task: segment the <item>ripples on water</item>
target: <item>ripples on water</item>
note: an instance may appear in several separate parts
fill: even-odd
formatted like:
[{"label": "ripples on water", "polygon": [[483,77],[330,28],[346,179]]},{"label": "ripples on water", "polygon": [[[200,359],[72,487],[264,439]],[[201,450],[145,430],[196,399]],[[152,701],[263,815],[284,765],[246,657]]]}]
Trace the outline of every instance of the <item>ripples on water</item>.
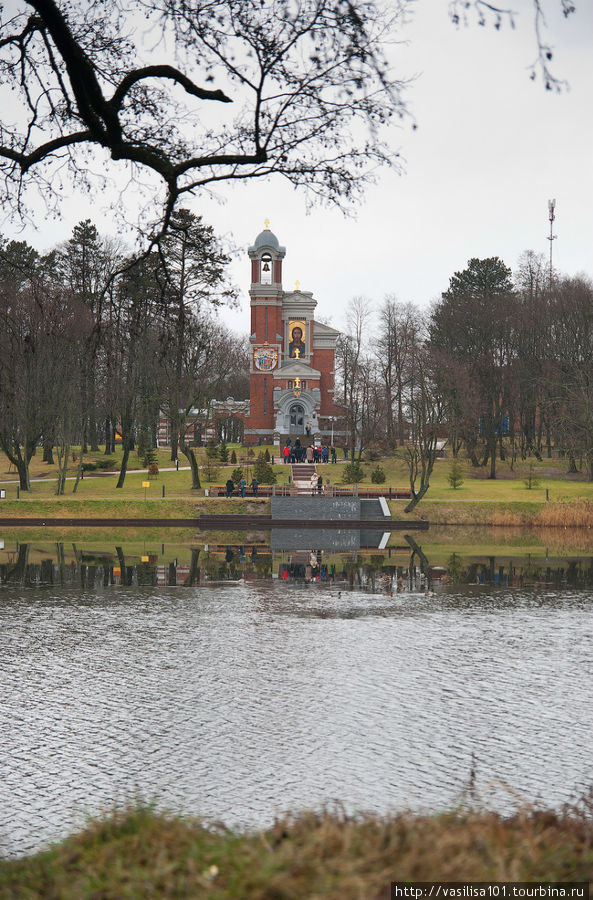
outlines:
[{"label": "ripples on water", "polygon": [[138,796],[173,810],[202,815],[234,825],[266,826],[276,813],[340,801],[348,810],[441,809],[457,803],[466,788],[474,755],[480,796],[499,809],[508,809],[519,798],[551,805],[573,799],[593,781],[593,624],[590,592],[496,591],[479,586],[442,589],[432,596],[402,593],[394,597],[270,582],[207,588],[113,588],[104,590],[4,588],[1,595],[0,667],[3,702],[0,720],[0,853],[11,854],[34,849],[77,828],[86,816]]}]

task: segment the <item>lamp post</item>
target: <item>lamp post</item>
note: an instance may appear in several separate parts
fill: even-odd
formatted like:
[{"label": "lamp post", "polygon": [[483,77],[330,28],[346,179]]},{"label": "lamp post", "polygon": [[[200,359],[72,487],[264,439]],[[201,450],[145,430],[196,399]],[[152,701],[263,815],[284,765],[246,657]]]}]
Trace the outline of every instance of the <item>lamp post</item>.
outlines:
[{"label": "lamp post", "polygon": [[332,416],[330,417],[331,427],[331,446],[333,446],[334,442],[334,417]]}]

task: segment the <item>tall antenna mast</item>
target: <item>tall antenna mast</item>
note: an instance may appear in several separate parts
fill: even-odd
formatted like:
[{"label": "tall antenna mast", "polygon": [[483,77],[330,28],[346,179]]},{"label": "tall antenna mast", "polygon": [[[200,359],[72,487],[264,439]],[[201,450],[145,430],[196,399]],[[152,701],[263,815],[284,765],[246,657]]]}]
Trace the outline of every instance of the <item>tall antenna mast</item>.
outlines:
[{"label": "tall antenna mast", "polygon": [[553,234],[553,224],[555,220],[555,211],[556,199],[548,200],[549,219],[550,225],[550,234],[547,238],[550,243],[549,281],[549,288],[552,289],[553,273],[553,241],[557,236]]}]

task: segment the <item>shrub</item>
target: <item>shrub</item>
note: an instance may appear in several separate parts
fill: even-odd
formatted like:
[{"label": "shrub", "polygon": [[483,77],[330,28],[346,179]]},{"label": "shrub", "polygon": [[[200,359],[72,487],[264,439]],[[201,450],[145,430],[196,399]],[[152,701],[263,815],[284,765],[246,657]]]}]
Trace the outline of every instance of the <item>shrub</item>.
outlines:
[{"label": "shrub", "polygon": [[371,472],[371,479],[372,483],[379,484],[385,482],[386,478],[385,472],[381,466],[377,465]]},{"label": "shrub", "polygon": [[354,460],[343,466],[342,477],[342,482],[346,484],[357,484],[363,480],[364,476],[364,470],[359,460]]},{"label": "shrub", "polygon": [[155,477],[158,477],[159,473],[159,467],[157,462],[155,461],[156,462],[151,462],[148,466],[148,475]]},{"label": "shrub", "polygon": [[377,444],[372,444],[367,447],[365,451],[365,459],[368,459],[370,461],[376,461],[380,459],[382,455],[381,449]]},{"label": "shrub", "polygon": [[272,466],[270,464],[266,459],[264,453],[259,453],[253,469],[254,476],[260,484],[272,484],[276,483],[276,476]]},{"label": "shrub", "polygon": [[529,490],[540,487],[540,481],[535,472],[533,464],[530,464],[526,475],[524,481],[525,487]]},{"label": "shrub", "polygon": [[154,446],[150,446],[145,450],[143,458],[143,466],[150,470],[150,465],[156,464],[158,457],[156,449]]},{"label": "shrub", "polygon": [[136,452],[139,459],[143,461],[143,465],[146,467],[148,463],[146,461],[146,454],[148,453],[150,446],[150,442],[147,428],[144,425],[139,428],[137,438],[138,436]]},{"label": "shrub", "polygon": [[206,451],[206,459],[203,467],[206,476],[206,480],[212,483],[218,481],[220,474],[218,467],[216,465],[216,461],[218,458],[218,448],[212,444],[209,444]]},{"label": "shrub", "polygon": [[267,448],[266,448],[264,456],[265,460],[269,463],[271,458],[270,455],[269,449]]},{"label": "shrub", "polygon": [[90,472],[100,470],[112,469],[115,465],[115,461],[112,459],[95,459],[95,460],[83,463],[82,470],[83,468],[83,472]]},{"label": "shrub", "polygon": [[231,477],[236,486],[241,480],[244,476],[243,469],[238,467],[233,470]]},{"label": "shrub", "polygon": [[458,488],[464,481],[463,475],[458,460],[454,458],[452,461],[447,477],[450,487],[454,490]]},{"label": "shrub", "polygon": [[237,463],[237,456],[235,450],[233,449],[231,453],[230,460],[231,465],[236,465]]},{"label": "shrub", "polygon": [[225,441],[222,441],[219,446],[218,451],[219,458],[222,463],[227,463],[229,459],[229,454],[227,446]]}]

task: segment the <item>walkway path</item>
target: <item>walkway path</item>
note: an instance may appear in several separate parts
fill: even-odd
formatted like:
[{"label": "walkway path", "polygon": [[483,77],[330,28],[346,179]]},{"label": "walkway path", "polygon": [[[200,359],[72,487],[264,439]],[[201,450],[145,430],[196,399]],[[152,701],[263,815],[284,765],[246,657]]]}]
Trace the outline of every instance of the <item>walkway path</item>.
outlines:
[{"label": "walkway path", "polygon": [[[112,477],[119,474],[119,470],[112,471],[92,472],[86,472],[84,475],[84,480],[91,478],[99,478]],[[31,483],[55,482],[59,481],[57,477],[52,477],[39,476],[30,478]],[[190,470],[190,466],[178,466],[180,467],[160,468],[158,473]],[[126,475],[130,474],[147,473],[149,469],[127,469]],[[0,485],[5,485],[20,484],[19,479],[17,478],[12,480],[0,481]],[[76,480],[76,475],[67,476],[66,481],[72,481]]]}]

